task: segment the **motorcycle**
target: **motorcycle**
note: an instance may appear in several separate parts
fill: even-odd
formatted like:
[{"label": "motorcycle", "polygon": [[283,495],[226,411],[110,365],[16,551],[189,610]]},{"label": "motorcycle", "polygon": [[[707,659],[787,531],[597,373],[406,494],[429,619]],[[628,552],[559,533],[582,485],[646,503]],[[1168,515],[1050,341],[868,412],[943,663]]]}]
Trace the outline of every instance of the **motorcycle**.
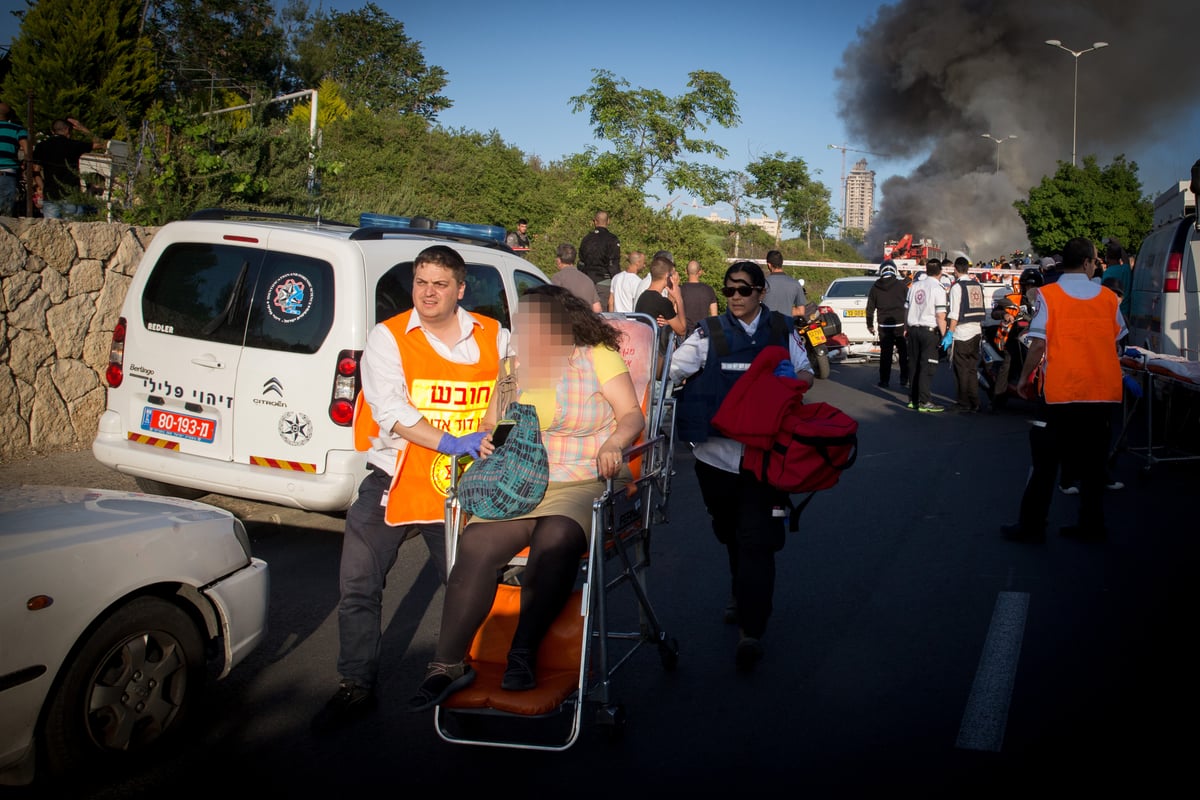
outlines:
[{"label": "motorcycle", "polygon": [[794,327],[800,334],[806,348],[806,352],[816,378],[827,379],[830,374],[830,350],[842,346],[846,343],[837,314],[827,307],[819,307],[811,302],[806,308],[806,315],[793,317]]}]

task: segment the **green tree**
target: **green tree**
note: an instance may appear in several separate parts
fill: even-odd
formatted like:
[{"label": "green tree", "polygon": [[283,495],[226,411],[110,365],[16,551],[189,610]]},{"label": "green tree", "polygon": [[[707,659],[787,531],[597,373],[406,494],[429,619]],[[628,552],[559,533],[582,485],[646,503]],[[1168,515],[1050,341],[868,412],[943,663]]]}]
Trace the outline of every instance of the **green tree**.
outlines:
[{"label": "green tree", "polygon": [[835,219],[830,203],[830,190],[820,181],[808,181],[807,183],[789,193],[785,198],[784,218],[792,228],[805,231],[806,244],[811,250],[812,244],[812,235],[815,228],[820,237],[824,240],[824,231],[832,225]]},{"label": "green tree", "polygon": [[728,152],[713,141],[694,137],[693,132],[705,132],[712,123],[728,128],[739,123],[736,96],[729,83],[720,73],[699,70],[689,73],[689,91],[677,97],[669,97],[657,89],[629,89],[630,84],[607,70],[596,69],[590,89],[570,99],[573,114],[588,110],[595,137],[613,144],[612,152],[600,153],[590,147],[591,162],[588,166],[592,179],[602,183],[623,184],[641,193],[652,180],[661,179],[669,194],[681,189],[706,198],[719,192],[715,173],[698,168],[686,160],[685,155],[702,154],[723,158]]},{"label": "green tree", "polygon": [[285,37],[270,0],[145,0],[145,32],[152,37],[163,70],[167,77],[163,87],[166,96],[177,102],[189,103],[193,108],[208,110],[220,107],[220,90],[232,90],[242,97],[272,97],[288,86],[284,75]]},{"label": "green tree", "polygon": [[149,41],[139,35],[141,0],[40,0],[25,12],[22,27],[10,50],[11,70],[3,85],[3,96],[19,111],[30,91],[34,95],[35,126],[48,128],[52,118],[75,117],[100,137],[124,138],[137,129],[153,99],[159,79]]},{"label": "green tree", "polygon": [[343,96],[352,107],[366,107],[381,113],[415,114],[433,120],[440,111],[451,107],[452,101],[441,93],[447,84],[447,74],[442,67],[426,65],[420,44],[410,39],[404,32],[404,25],[379,8],[375,3],[368,2],[363,8],[348,12],[320,11],[307,20],[307,28],[302,28],[296,38],[296,73],[306,87],[312,87],[327,79],[335,80],[342,88]]},{"label": "green tree", "polygon": [[1056,253],[1073,237],[1086,237],[1099,244],[1111,236],[1118,238],[1130,252],[1135,252],[1152,227],[1154,208],[1150,199],[1143,196],[1136,162],[1128,161],[1119,154],[1108,167],[1100,168],[1094,156],[1086,156],[1079,167],[1060,161],[1055,175],[1043,177],[1041,183],[1031,189],[1027,200],[1018,200],[1013,204],[1025,224],[1030,245],[1039,253]]},{"label": "green tree", "polygon": [[[803,159],[798,157],[790,158],[782,151],[764,156],[747,166],[747,171],[752,178],[752,183],[746,188],[750,196],[763,199],[774,214],[774,218],[782,223],[784,211],[788,206],[791,198],[797,197],[796,193],[806,188],[810,182],[808,168]],[[781,240],[781,230],[777,230],[775,241],[777,250]]]}]

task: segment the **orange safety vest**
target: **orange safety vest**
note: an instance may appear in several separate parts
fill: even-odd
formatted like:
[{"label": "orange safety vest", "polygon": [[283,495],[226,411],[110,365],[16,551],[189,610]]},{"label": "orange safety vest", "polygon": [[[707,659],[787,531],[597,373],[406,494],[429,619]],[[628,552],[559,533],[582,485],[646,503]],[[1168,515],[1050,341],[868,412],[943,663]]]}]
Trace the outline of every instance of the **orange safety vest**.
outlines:
[{"label": "orange safety vest", "polygon": [[1055,282],[1041,287],[1040,292],[1048,311],[1047,320],[1044,393],[1047,403],[1092,402],[1120,402],[1122,398],[1122,371],[1115,345],[1119,331],[1116,316],[1119,301],[1113,292],[1104,292],[1090,300],[1077,299],[1069,295]]},{"label": "orange safety vest", "polygon": [[[433,349],[423,331],[416,329],[406,333],[412,310],[389,318],[383,323],[395,339],[405,374],[410,402],[433,426],[458,437],[478,430],[487,407],[498,375],[500,356],[496,344],[500,324],[491,318],[470,314],[482,329],[474,333],[481,356],[476,364],[460,364],[447,361]],[[445,504],[455,458],[407,441],[398,456],[386,503],[385,520],[391,526],[418,523],[441,522],[445,519]],[[354,425],[356,450],[370,450],[370,439],[379,435],[379,428],[360,392],[356,402]]]}]

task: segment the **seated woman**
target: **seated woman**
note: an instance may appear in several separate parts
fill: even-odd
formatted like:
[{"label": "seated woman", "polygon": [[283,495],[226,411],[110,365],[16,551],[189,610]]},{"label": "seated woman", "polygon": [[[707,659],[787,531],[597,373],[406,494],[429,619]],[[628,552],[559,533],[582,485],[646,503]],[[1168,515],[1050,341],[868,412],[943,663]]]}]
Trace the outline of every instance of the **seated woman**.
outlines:
[{"label": "seated woman", "polygon": [[[574,589],[580,559],[588,548],[593,502],[605,491],[607,478],[630,479],[621,454],[644,430],[644,416],[628,370],[618,350],[619,333],[583,301],[559,286],[545,285],[527,290],[521,297],[514,325],[521,402],[536,406],[549,461],[550,481],[543,501],[529,515],[500,521],[471,521],[462,532],[446,588],[441,630],[433,661],[407,709],[423,712],[474,681],[475,671],[463,661],[476,632],[493,606],[499,572],[526,546],[530,550],[522,582],[520,613],[501,687],[509,691],[535,688],[535,660],[539,645]],[[481,445],[481,457],[487,457],[493,450],[489,435]]]}]

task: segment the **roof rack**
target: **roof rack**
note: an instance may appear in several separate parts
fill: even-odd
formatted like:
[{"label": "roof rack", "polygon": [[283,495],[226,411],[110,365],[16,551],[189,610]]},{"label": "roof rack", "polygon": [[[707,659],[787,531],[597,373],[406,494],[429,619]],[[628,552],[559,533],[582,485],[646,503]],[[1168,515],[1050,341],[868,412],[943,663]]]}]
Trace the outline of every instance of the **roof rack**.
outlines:
[{"label": "roof rack", "polygon": [[213,208],[206,208],[194,212],[186,218],[190,220],[221,220],[237,218],[246,218],[303,222],[315,224],[319,226],[324,225],[354,228],[354,224],[320,218],[274,212]]},{"label": "roof rack", "polygon": [[363,212],[360,216],[360,227],[350,235],[351,240],[380,239],[389,233],[409,233],[467,243],[480,244],[491,248],[514,252],[505,242],[506,230],[499,226],[434,220],[425,216],[403,217]]}]

